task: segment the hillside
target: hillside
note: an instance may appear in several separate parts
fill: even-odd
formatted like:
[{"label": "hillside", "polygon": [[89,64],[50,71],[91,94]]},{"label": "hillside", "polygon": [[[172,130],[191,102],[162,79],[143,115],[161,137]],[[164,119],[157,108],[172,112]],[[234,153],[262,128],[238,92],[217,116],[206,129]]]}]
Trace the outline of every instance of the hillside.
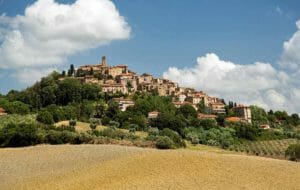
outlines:
[{"label": "hillside", "polygon": [[57,146],[43,145],[34,147],[11,149],[12,148],[0,149],[0,183],[1,189],[299,189],[300,167],[299,163],[251,156],[238,155],[218,153],[209,151],[175,150],[162,151],[153,149],[146,149],[108,145],[65,145]]}]

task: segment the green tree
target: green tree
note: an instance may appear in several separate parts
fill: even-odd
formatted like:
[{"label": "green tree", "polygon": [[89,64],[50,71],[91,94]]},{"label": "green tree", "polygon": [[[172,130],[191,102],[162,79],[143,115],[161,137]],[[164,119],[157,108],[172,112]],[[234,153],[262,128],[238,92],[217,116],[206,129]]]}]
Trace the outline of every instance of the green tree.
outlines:
[{"label": "green tree", "polygon": [[72,64],[71,63],[70,68],[68,71],[68,76],[73,76],[75,69],[74,70],[74,65]]},{"label": "green tree", "polygon": [[41,122],[42,123],[50,125],[54,124],[54,120],[52,114],[50,112],[46,111],[40,111],[37,116],[37,121]]},{"label": "green tree", "polygon": [[61,107],[54,104],[47,106],[46,109],[48,112],[52,114],[54,122],[56,122],[61,121],[66,119],[65,116],[65,115],[62,108]]},{"label": "green tree", "polygon": [[24,102],[16,101],[14,102],[12,102],[12,112],[17,114],[24,115],[29,114],[30,110],[28,105],[23,103]]},{"label": "green tree", "polygon": [[296,161],[300,159],[300,144],[293,144],[291,145],[286,149],[285,154],[286,157],[293,161]]},{"label": "green tree", "polygon": [[38,143],[37,129],[35,125],[30,123],[28,124],[22,123],[18,124],[14,123],[10,123],[1,129],[0,130],[0,146],[5,147],[15,147],[33,145]]},{"label": "green tree", "polygon": [[184,105],[179,108],[178,107],[177,114],[181,114],[185,117],[187,118],[194,117],[194,118],[197,117],[197,112],[193,106],[187,104],[185,105]]},{"label": "green tree", "polygon": [[268,123],[268,119],[266,111],[262,108],[257,106],[250,106],[252,118],[252,122],[255,124],[259,125],[260,124],[264,124]]},{"label": "green tree", "polygon": [[111,118],[115,118],[120,111],[119,106],[119,104],[117,102],[113,101],[111,101],[108,106],[108,108],[105,114],[106,114],[107,117]]},{"label": "green tree", "polygon": [[81,91],[82,99],[91,100],[96,100],[98,98],[100,91],[101,90],[99,86],[95,84],[85,83],[83,84],[82,85],[82,89]]},{"label": "green tree", "polygon": [[203,99],[198,103],[200,104],[197,104],[198,112],[203,113],[207,113],[208,111],[208,109],[205,105],[205,103]]},{"label": "green tree", "polygon": [[69,103],[71,103],[80,102],[82,98],[81,95],[81,89],[82,85],[81,85],[80,81],[79,81],[75,79],[66,79],[64,80],[59,82],[58,85],[57,102],[62,105],[66,105]]}]

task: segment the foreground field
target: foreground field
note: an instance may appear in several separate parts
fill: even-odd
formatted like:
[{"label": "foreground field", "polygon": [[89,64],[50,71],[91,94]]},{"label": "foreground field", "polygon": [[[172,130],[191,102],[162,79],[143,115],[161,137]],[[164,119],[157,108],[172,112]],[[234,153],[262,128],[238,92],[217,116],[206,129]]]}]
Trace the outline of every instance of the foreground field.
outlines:
[{"label": "foreground field", "polygon": [[44,145],[35,147],[11,149],[0,149],[0,185],[1,189],[99,189],[300,189],[300,163],[251,156],[237,155],[219,152],[211,152],[208,150],[170,150],[164,151],[152,149],[143,149],[134,147],[130,147],[109,145],[66,145],[56,146]]}]

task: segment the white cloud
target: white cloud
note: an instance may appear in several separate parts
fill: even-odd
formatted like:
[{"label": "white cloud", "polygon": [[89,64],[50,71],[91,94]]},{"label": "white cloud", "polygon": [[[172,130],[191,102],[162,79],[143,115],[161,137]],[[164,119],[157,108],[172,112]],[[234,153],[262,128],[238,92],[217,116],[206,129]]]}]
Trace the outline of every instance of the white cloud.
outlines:
[{"label": "white cloud", "polygon": [[11,77],[15,78],[19,83],[26,85],[31,85],[35,83],[37,81],[41,79],[41,78],[46,76],[56,70],[55,68],[41,68],[37,69],[31,68],[27,68],[23,69],[20,69],[15,72],[12,75],[11,73]]},{"label": "white cloud", "polygon": [[286,110],[292,113],[293,112],[300,113],[300,43],[300,19],[296,24],[298,29],[288,41],[284,42],[283,51],[278,62],[280,69],[274,68],[271,64],[258,62],[252,64],[244,65],[222,60],[214,53],[207,54],[204,56],[197,58],[197,63],[194,67],[181,69],[174,67],[169,68],[163,75],[164,77],[178,82],[180,85],[193,87],[199,90],[206,91],[209,95],[213,95],[221,97],[227,100],[231,100],[247,104],[255,104],[263,107],[267,109],[273,109]]},{"label": "white cloud", "polygon": [[64,63],[68,57],[77,53],[83,51],[103,45],[107,44],[114,40],[128,39],[130,36],[130,28],[123,17],[119,13],[114,4],[108,0],[78,0],[72,4],[60,4],[52,0],[39,0],[27,7],[24,15],[18,15],[15,17],[8,17],[4,15],[0,16],[0,39],[2,42],[0,46],[0,68],[17,68],[32,67],[44,65],[52,65]]},{"label": "white cloud", "polygon": [[298,29],[294,34],[288,41],[284,42],[283,47],[283,52],[280,59],[279,64],[283,67],[281,68],[295,71],[293,70],[300,70],[300,20],[296,22],[297,29]]},{"label": "white cloud", "polygon": [[253,64],[245,65],[238,64],[228,61],[221,60],[216,54],[211,53],[197,59],[197,64],[193,67],[180,69],[173,67],[169,68],[163,75],[164,77],[178,82],[180,85],[192,87],[206,92],[210,95],[221,97],[227,100],[233,100],[242,103],[259,105],[268,109],[286,109],[291,112],[295,112],[300,110],[300,104],[289,103],[294,100],[292,91],[295,90],[295,96],[300,98],[299,87],[295,86],[291,83],[291,79],[285,72],[277,70],[269,63],[265,63],[257,62]]}]

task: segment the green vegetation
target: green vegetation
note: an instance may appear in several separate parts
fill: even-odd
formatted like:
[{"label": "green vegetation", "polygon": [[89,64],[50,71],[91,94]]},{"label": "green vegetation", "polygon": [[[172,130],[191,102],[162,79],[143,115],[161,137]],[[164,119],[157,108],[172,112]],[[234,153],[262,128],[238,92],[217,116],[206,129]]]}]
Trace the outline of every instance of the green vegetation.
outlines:
[{"label": "green vegetation", "polygon": [[288,157],[290,160],[295,161],[300,160],[300,145],[299,143],[297,144],[293,144],[288,147],[285,152],[285,157]]},{"label": "green vegetation", "polygon": [[280,139],[276,140],[256,141],[248,141],[240,142],[239,144],[235,144],[229,147],[229,150],[246,153],[248,154],[260,156],[264,156],[278,158],[284,158],[286,149],[291,145],[297,143],[297,139],[285,139],[279,140]]},{"label": "green vegetation", "polygon": [[[236,116],[233,108],[235,103],[231,102],[226,107],[226,114],[219,114],[216,120],[210,119],[197,119],[197,112],[205,113],[209,112],[203,101],[198,104],[198,112],[190,105],[184,105],[177,109],[173,104],[171,97],[159,97],[156,92],[148,93],[137,92],[131,96],[118,93],[114,94],[101,93],[101,89],[97,85],[84,83],[71,77],[66,77],[59,81],[60,74],[55,72],[24,91],[11,91],[5,96],[0,96],[0,107],[4,108],[9,115],[0,118],[1,146],[24,146],[42,143],[58,144],[65,143],[96,143],[106,141],[127,141],[134,144],[139,141],[150,142],[151,145],[155,144],[157,148],[180,148],[186,146],[186,141],[193,145],[202,144],[260,155],[277,155],[282,156],[288,145],[280,147],[279,144],[287,139],[300,139],[300,132],[299,128],[300,120],[298,114],[289,115],[283,111],[268,111],[256,106],[251,106],[252,116],[252,123],[238,122],[227,122],[224,118],[231,116]],[[122,112],[118,103],[114,101],[114,97],[126,97],[135,101],[135,105]],[[77,123],[86,122],[88,128],[80,132],[76,131]],[[147,119],[150,111],[159,111],[158,118]],[[260,124],[267,124],[272,127],[268,130],[260,129]],[[67,121],[64,126],[54,127],[54,124],[63,121]],[[72,77],[75,68],[70,67],[67,75]],[[108,126],[100,129],[99,125]],[[143,132],[143,136],[135,135]]]}]

